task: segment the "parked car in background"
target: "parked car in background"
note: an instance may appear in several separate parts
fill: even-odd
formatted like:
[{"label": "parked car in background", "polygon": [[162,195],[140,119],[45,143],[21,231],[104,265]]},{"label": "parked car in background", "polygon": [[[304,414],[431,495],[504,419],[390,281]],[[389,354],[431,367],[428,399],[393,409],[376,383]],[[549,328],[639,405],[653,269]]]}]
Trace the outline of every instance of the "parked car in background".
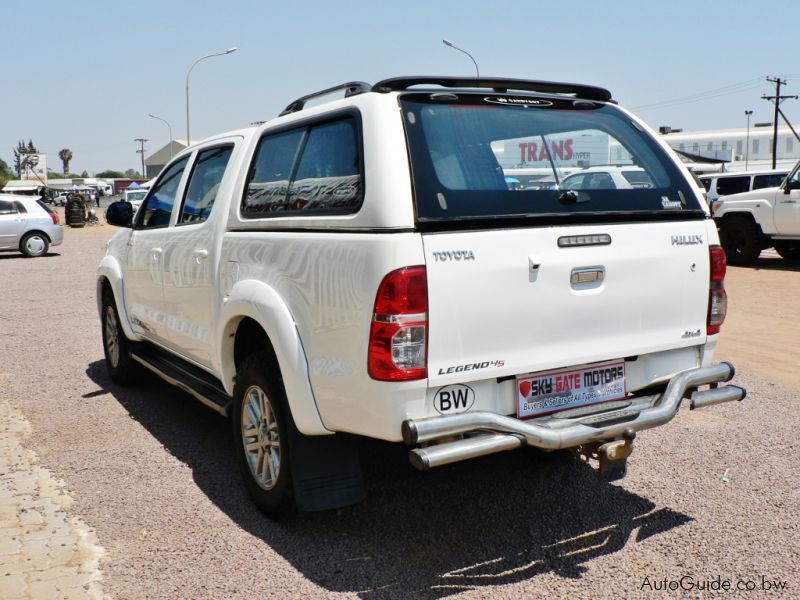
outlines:
[{"label": "parked car in background", "polygon": [[59,206],[65,206],[69,198],[68,192],[64,191],[55,196],[52,201],[53,204]]},{"label": "parked car in background", "polygon": [[10,194],[0,194],[0,250],[18,250],[28,257],[37,257],[46,254],[50,246],[61,245],[63,238],[63,228],[56,213],[45,204],[38,196],[22,196]]},{"label": "parked car in background", "polygon": [[721,242],[730,264],[744,265],[751,264],[757,259],[763,249],[773,247],[786,260],[800,260],[800,162],[790,174],[779,186],[760,189],[724,196],[717,199],[711,204],[713,217],[718,226]]},{"label": "parked car in background", "polygon": [[148,191],[147,189],[137,189],[135,190],[124,190],[123,195],[123,200],[132,204],[134,213],[138,210]]},{"label": "parked car in background", "polygon": [[706,190],[709,203],[712,203],[720,197],[755,190],[780,186],[788,174],[788,170],[767,170],[736,172],[717,173],[701,175],[699,179]]},{"label": "parked car in background", "polygon": [[619,189],[654,188],[653,181],[643,168],[635,166],[616,167],[612,166],[604,166],[600,167],[590,167],[565,177],[561,182],[560,189],[569,190],[596,189]]}]

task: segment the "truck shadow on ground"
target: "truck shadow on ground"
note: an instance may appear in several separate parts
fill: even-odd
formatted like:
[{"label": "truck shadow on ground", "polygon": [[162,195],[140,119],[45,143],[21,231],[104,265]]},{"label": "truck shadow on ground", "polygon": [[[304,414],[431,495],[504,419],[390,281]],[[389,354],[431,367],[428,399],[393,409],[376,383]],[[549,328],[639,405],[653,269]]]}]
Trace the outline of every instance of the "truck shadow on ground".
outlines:
[{"label": "truck shadow on ground", "polygon": [[800,271],[800,260],[789,260],[776,257],[762,256],[755,261],[752,265],[744,266],[735,266],[731,265],[727,268],[737,268],[757,270],[797,272]]},{"label": "truck shadow on ground", "polygon": [[690,516],[654,504],[615,485],[598,481],[593,470],[564,453],[546,455],[527,450],[499,454],[422,473],[412,469],[403,446],[364,440],[361,453],[370,485],[369,497],[359,505],[335,511],[303,514],[290,521],[277,523],[267,519],[248,501],[232,454],[229,422],[180,391],[148,375],[133,391],[112,385],[100,360],[87,368],[88,376],[110,394],[173,455],[191,468],[198,487],[234,522],[278,552],[309,580],[330,591],[357,593],[361,598],[445,597],[461,591],[528,580],[546,572],[579,580],[589,561],[693,521]]}]

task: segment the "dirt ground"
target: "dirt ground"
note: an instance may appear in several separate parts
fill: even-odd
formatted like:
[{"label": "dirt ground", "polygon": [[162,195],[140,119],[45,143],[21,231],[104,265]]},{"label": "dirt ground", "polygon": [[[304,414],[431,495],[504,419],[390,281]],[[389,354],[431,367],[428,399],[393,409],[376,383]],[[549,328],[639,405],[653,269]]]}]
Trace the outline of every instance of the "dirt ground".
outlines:
[{"label": "dirt ground", "polygon": [[725,284],[728,296],[728,314],[721,331],[720,341],[715,359],[731,361],[739,372],[757,373],[768,380],[776,380],[784,385],[797,387],[800,383],[800,320],[798,314],[797,292],[800,279],[800,264],[787,262],[770,251],[765,251],[754,267],[728,267]]}]

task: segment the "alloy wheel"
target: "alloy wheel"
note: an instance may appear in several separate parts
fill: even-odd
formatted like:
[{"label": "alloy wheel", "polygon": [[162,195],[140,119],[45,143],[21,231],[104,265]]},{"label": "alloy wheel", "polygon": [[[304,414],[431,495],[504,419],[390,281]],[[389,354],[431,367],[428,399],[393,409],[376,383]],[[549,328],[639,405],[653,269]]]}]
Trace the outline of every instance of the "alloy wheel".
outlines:
[{"label": "alloy wheel", "polygon": [[265,392],[259,386],[255,385],[248,388],[242,400],[241,423],[241,435],[246,458],[251,474],[260,487],[265,490],[272,490],[277,483],[280,473],[282,451],[279,431],[275,414]]}]

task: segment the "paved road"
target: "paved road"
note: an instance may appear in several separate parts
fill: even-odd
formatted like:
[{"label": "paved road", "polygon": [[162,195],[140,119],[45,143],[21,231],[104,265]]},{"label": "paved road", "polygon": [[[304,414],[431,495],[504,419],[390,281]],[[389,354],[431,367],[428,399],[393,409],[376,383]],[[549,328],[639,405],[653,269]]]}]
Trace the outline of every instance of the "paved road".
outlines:
[{"label": "paved road", "polygon": [[[53,514],[91,536],[89,547],[100,562],[78,563],[93,579],[79,588],[63,586],[74,597],[104,594],[119,598],[394,597],[571,597],[681,597],[686,592],[658,592],[659,586],[706,582],[772,588],[767,597],[800,597],[797,462],[800,395],[789,381],[766,380],[749,366],[736,377],[751,392],[746,402],[680,414],[675,424],[640,434],[626,480],[613,484],[598,482],[589,468],[561,454],[544,456],[526,452],[506,453],[421,474],[409,467],[402,448],[376,443],[365,444],[365,461],[371,484],[369,499],[358,506],[277,525],[261,516],[245,498],[229,447],[228,423],[184,394],[150,377],[125,390],[112,384],[105,374],[94,293],[94,270],[112,228],[105,226],[66,231],[65,243],[45,258],[30,260],[0,253],[0,407],[14,412],[26,434],[16,437],[32,468],[65,485],[58,492],[68,499]],[[15,546],[0,543],[0,598],[35,596],[29,587],[22,591],[8,566],[23,560]],[[800,281],[797,271],[781,271],[794,290]],[[25,572],[27,584],[41,577],[41,568]],[[0,485],[13,474],[0,460]],[[10,496],[0,489],[0,509],[9,509]],[[783,352],[798,357],[796,337]],[[732,270],[732,279],[750,277],[746,270]],[[794,307],[793,295],[782,300]]]}]

